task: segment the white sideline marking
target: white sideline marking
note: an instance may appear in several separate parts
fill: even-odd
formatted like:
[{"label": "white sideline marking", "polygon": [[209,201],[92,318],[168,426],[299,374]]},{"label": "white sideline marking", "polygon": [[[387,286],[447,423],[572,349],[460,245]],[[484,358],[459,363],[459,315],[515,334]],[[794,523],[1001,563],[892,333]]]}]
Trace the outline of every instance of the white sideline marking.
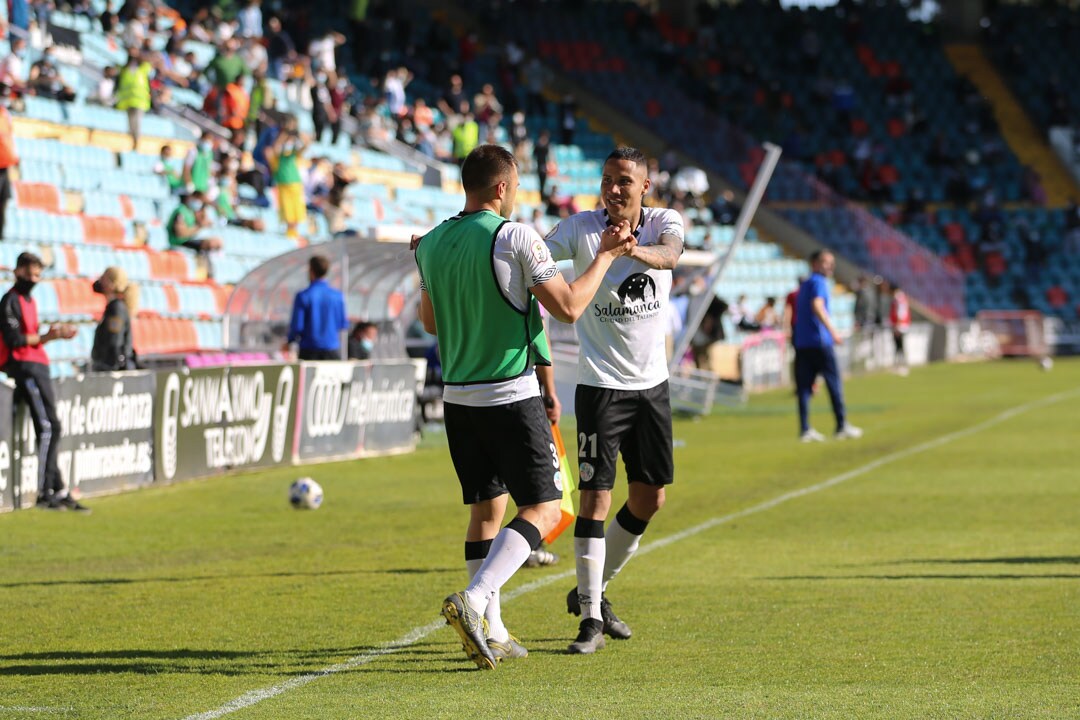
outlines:
[{"label": "white sideline marking", "polygon": [[[886,465],[941,446],[1007,421],[1018,415],[1080,394],[1080,388],[1053,395],[1012,408],[980,423],[887,455],[856,468],[816,484],[788,492],[748,508],[711,519],[676,533],[643,545],[636,554],[646,554],[737,519],[769,510],[789,501],[830,488]],[[251,691],[213,710],[188,716],[182,720],[213,720],[306,685],[322,677],[365,665],[383,656],[397,652],[421,640],[445,625],[445,621],[440,619],[424,626],[415,628],[400,638],[385,644],[382,648],[363,653],[345,661],[308,674],[297,676],[273,686]],[[576,575],[574,569],[553,575],[548,575],[520,586],[503,594],[503,600],[510,600]]]}]

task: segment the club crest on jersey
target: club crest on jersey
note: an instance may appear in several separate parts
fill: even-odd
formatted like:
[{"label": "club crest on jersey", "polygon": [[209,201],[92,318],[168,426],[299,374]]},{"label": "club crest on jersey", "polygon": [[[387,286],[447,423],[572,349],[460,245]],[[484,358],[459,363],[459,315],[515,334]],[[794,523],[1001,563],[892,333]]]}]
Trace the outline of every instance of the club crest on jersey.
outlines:
[{"label": "club crest on jersey", "polygon": [[663,302],[658,297],[656,281],[646,273],[635,273],[626,278],[615,291],[619,300],[619,305],[609,302],[603,305],[596,302],[593,307],[593,314],[603,322],[625,323],[656,316],[660,311]]},{"label": "club crest on jersey", "polygon": [[645,302],[653,302],[656,297],[656,284],[652,277],[644,273],[636,273],[626,278],[618,288],[617,293],[622,304],[626,306],[638,301]]}]

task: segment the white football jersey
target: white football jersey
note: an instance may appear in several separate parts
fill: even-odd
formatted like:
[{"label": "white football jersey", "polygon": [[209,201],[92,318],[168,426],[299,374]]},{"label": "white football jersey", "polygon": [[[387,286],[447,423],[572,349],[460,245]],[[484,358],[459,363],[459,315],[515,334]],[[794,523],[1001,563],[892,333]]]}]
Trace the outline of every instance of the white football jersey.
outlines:
[{"label": "white football jersey", "polygon": [[[579,384],[613,389],[638,390],[654,387],[668,378],[668,373],[665,341],[669,323],[668,308],[672,279],[671,270],[655,270],[627,256],[614,260],[591,304],[575,324],[580,346],[578,373]],[[560,222],[545,238],[555,260],[573,259],[575,274],[581,275],[593,261],[600,245],[602,233],[608,224],[607,212],[601,209],[576,214]],[[644,246],[658,243],[661,235],[668,234],[685,239],[681,216],[674,210],[646,207],[636,233],[638,244]]]}]

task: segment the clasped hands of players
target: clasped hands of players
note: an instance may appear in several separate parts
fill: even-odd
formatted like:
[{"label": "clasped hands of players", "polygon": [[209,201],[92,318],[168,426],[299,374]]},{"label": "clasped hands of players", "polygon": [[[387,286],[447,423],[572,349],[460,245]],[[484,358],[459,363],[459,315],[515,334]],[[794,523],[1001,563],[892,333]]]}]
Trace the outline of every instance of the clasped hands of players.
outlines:
[{"label": "clasped hands of players", "polygon": [[609,253],[615,258],[627,255],[637,246],[637,238],[633,235],[629,222],[623,220],[606,228],[601,235],[601,242],[597,253]]}]

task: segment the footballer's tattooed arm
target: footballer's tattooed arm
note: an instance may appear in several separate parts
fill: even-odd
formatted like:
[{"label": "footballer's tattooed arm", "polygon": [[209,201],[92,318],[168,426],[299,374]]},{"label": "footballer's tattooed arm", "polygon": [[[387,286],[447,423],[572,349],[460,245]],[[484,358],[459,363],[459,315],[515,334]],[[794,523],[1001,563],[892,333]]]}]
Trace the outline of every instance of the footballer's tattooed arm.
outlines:
[{"label": "footballer's tattooed arm", "polygon": [[654,269],[663,270],[669,270],[675,268],[679,258],[683,251],[683,242],[680,237],[672,233],[663,233],[657,243],[650,245],[637,245],[630,253],[632,258]]}]

